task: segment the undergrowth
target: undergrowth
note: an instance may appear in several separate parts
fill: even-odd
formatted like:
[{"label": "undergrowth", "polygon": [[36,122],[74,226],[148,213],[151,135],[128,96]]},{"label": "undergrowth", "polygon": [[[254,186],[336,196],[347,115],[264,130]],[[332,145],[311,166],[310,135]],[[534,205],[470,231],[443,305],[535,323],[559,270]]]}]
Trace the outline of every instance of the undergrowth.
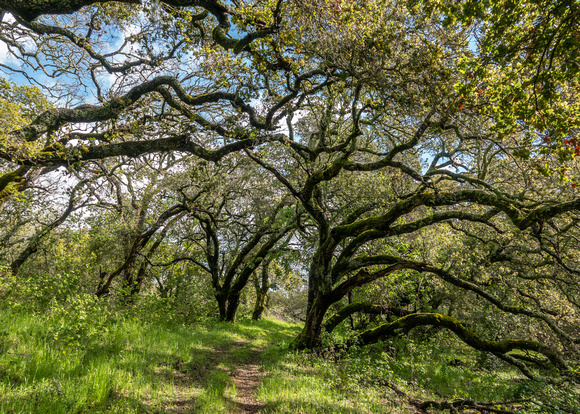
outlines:
[{"label": "undergrowth", "polygon": [[472,399],[478,401],[506,401],[520,413],[580,413],[580,394],[573,384],[531,381],[493,357],[475,352],[442,331],[426,342],[407,338],[343,352],[340,344],[346,339],[337,335],[325,337],[324,352],[290,352],[287,346],[301,328],[297,325],[272,320],[254,321],[244,319],[235,324],[200,318],[188,322],[168,319],[164,302],[152,303],[119,310],[93,296],[81,294],[68,298],[66,302],[50,303],[39,309],[6,306],[0,310],[0,413],[220,413],[237,412],[239,408],[234,400],[237,390],[231,377],[237,366],[246,362],[259,349],[263,378],[253,397],[262,405],[261,413],[401,413],[417,411],[409,404],[409,399],[434,400]]},{"label": "undergrowth", "polygon": [[262,321],[258,322],[242,321],[237,324],[221,323],[211,319],[201,319],[189,324],[164,321],[153,314],[146,317],[130,312],[112,311],[102,302],[89,296],[76,298],[65,306],[56,305],[47,309],[43,314],[11,309],[0,309],[0,413],[79,413],[83,412],[146,413],[178,412],[180,406],[187,406],[190,412],[214,413],[232,411],[235,405],[231,400],[236,391],[229,374],[245,356],[246,351],[235,345],[242,342],[248,349],[264,346],[268,343],[290,337],[296,332],[296,327],[282,322]]},{"label": "undergrowth", "polygon": [[433,339],[421,341],[404,338],[361,348],[355,347],[345,352],[341,346],[345,340],[337,335],[326,338],[321,353],[290,352],[274,347],[264,353],[266,370],[269,374],[259,387],[259,398],[266,403],[264,413],[414,413],[419,412],[410,403],[411,399],[421,401],[431,400],[442,401],[468,400],[482,402],[496,402],[495,407],[521,414],[550,414],[580,413],[580,389],[576,385],[568,383],[556,384],[542,380],[530,381],[519,372],[492,356],[474,351],[443,330]]}]

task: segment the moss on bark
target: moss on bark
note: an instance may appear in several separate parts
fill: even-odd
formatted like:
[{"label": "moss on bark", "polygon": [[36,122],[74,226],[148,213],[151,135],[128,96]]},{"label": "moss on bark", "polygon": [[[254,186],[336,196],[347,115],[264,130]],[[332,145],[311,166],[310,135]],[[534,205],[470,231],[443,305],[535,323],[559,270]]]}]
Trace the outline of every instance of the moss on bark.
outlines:
[{"label": "moss on bark", "polygon": [[[400,335],[420,326],[436,326],[448,329],[455,333],[463,342],[477,350],[505,356],[509,352],[514,350],[531,351],[541,354],[547,358],[554,367],[564,372],[568,371],[568,367],[566,363],[558,352],[547,346],[538,342],[528,340],[514,339],[495,341],[486,340],[482,338],[475,332],[468,329],[459,321],[453,317],[434,313],[418,313],[408,315],[397,320],[366,331],[358,335],[351,343],[372,344],[382,339]],[[529,377],[529,371],[525,372],[521,370]]]}]

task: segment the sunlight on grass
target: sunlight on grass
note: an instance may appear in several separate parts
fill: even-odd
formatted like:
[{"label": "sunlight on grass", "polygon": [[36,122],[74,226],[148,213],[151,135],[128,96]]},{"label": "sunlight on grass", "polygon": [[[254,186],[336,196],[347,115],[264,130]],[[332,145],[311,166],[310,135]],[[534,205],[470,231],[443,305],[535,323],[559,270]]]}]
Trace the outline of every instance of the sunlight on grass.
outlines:
[{"label": "sunlight on grass", "polygon": [[[32,315],[11,311],[0,311],[0,414],[27,413],[235,413],[239,408],[235,400],[238,391],[232,377],[238,366],[251,360],[261,366],[263,377],[254,394],[264,413],[415,413],[408,400],[394,393],[389,384],[393,384],[410,396],[420,399],[467,398],[483,401],[529,398],[541,394],[546,398],[574,407],[579,394],[573,392],[568,395],[554,385],[523,381],[520,373],[494,359],[465,347],[451,336],[441,335],[436,341],[418,342],[407,339],[339,353],[329,341],[328,350],[320,354],[288,351],[288,343],[300,331],[300,326],[272,320],[254,321],[242,320],[235,324],[206,320],[187,325],[147,320],[137,316],[107,314],[100,322],[98,335],[80,323],[70,327],[52,314]],[[545,413],[547,406],[540,405],[523,413]]]},{"label": "sunlight on grass", "polygon": [[211,320],[188,326],[148,322],[130,316],[112,315],[102,324],[100,333],[91,335],[84,326],[70,327],[51,315],[38,316],[9,311],[0,311],[0,322],[3,327],[0,334],[0,413],[50,413],[95,412],[153,413],[166,412],[185,406],[192,412],[216,413],[233,411],[236,389],[230,377],[231,371],[252,352],[277,340],[288,339],[296,333],[296,326],[279,322],[242,320],[239,324],[221,323]]}]

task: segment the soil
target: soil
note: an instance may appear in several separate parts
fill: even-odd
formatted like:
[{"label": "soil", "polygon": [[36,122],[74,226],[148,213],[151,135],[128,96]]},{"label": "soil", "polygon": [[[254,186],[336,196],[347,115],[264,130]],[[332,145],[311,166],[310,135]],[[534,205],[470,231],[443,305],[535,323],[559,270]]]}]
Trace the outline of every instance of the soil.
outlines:
[{"label": "soil", "polygon": [[259,358],[260,350],[252,352],[246,363],[238,365],[232,376],[232,380],[236,386],[237,391],[234,400],[238,405],[239,409],[238,412],[244,414],[249,414],[258,413],[261,408],[263,408],[263,404],[259,402],[255,398],[255,392],[264,374],[259,369],[257,362]]},{"label": "soil", "polygon": [[[240,341],[222,349],[217,349],[209,355],[203,366],[197,366],[193,367],[187,364],[173,363],[169,369],[157,373],[174,382],[172,398],[165,401],[164,408],[168,413],[177,414],[187,414],[196,412],[196,398],[192,394],[193,383],[202,384],[206,375],[215,369],[220,361],[227,360],[232,349],[243,347],[248,343],[245,341]],[[236,394],[233,400],[235,407],[233,412],[243,414],[252,414],[257,413],[265,406],[255,399],[255,392],[265,374],[259,370],[259,356],[262,350],[253,350],[245,361],[238,362],[233,371],[228,373],[236,387]]]}]

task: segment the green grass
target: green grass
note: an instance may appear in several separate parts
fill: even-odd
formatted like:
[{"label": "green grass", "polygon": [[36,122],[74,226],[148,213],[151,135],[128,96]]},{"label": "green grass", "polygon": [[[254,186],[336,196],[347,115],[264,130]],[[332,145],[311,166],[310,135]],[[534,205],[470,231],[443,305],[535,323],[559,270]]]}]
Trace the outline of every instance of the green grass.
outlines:
[{"label": "green grass", "polygon": [[[268,374],[258,389],[258,399],[265,403],[264,413],[395,413],[418,412],[409,404],[408,399],[397,394],[389,384],[406,393],[409,397],[419,400],[440,400],[469,399],[483,402],[500,401],[515,401],[533,398],[536,402],[522,402],[517,413],[580,413],[580,388],[571,384],[556,385],[543,382],[529,381],[518,371],[494,358],[474,351],[459,341],[452,335],[443,331],[432,341],[419,342],[403,339],[394,343],[382,344],[353,350],[345,354],[330,351],[320,355],[292,352],[273,346],[263,353],[265,367]],[[453,364],[453,360],[460,360],[459,365]]]},{"label": "green grass", "polygon": [[195,412],[230,412],[234,406],[231,400],[235,390],[229,375],[240,361],[244,361],[252,351],[275,341],[288,340],[296,333],[296,326],[274,321],[242,321],[238,324],[222,323],[211,320],[195,323],[189,326],[141,320],[133,316],[111,315],[100,323],[94,332],[87,328],[92,325],[90,317],[80,326],[75,319],[62,325],[59,313],[43,316],[10,311],[0,311],[0,413],[62,413],[93,412],[156,413],[171,412],[185,406]]},{"label": "green grass", "polygon": [[[533,397],[542,403],[537,405],[527,404],[521,413],[562,413],[561,406],[574,413],[580,399],[578,390],[569,384],[556,385],[522,380],[521,374],[492,359],[486,358],[464,346],[450,335],[440,334],[435,341],[421,342],[403,340],[387,345],[380,344],[344,354],[329,351],[321,355],[288,351],[288,343],[299,332],[300,326],[272,320],[255,321],[243,320],[235,324],[204,320],[185,325],[165,322],[160,318],[114,313],[97,306],[86,314],[73,306],[69,309],[54,309],[42,315],[35,315],[21,311],[0,310],[0,413],[232,413],[238,410],[235,398],[238,391],[231,376],[238,365],[246,362],[258,353],[264,376],[254,395],[265,413],[397,413],[414,412],[405,398],[396,394],[388,385],[394,385],[416,399],[437,399],[470,398],[481,401],[509,400]],[[455,359],[461,359],[460,367],[448,364]]]}]

